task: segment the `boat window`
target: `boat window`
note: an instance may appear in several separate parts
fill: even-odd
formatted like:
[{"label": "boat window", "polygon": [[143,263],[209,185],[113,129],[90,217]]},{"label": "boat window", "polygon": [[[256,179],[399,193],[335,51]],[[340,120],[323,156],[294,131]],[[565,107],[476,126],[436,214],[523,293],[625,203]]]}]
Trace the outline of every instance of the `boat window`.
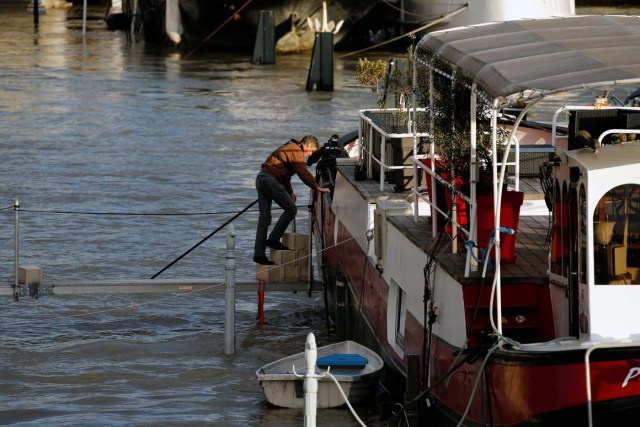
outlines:
[{"label": "boat window", "polygon": [[578,204],[579,202],[578,219],[578,231],[579,229],[578,238],[578,275],[580,283],[587,283],[586,275],[587,269],[587,220],[586,193],[584,184],[580,185]]},{"label": "boat window", "polygon": [[563,183],[561,191],[560,187],[560,183],[556,180],[554,187],[554,200],[553,205],[554,213],[553,217],[552,244],[551,248],[552,252],[552,261],[551,266],[553,273],[569,278],[569,201],[567,183]]},{"label": "boat window", "polygon": [[565,180],[562,187],[562,218],[561,216],[563,230],[562,233],[562,240],[563,276],[569,278],[570,272],[570,261],[570,234],[569,217],[570,219],[569,194],[568,184]]},{"label": "boat window", "polygon": [[398,286],[398,293],[396,317],[396,343],[404,350],[404,334],[406,318],[406,293]]},{"label": "boat window", "polygon": [[613,285],[640,284],[640,184],[625,184],[613,188],[603,195],[599,201],[593,213],[594,253],[594,275],[596,284],[609,284]]}]

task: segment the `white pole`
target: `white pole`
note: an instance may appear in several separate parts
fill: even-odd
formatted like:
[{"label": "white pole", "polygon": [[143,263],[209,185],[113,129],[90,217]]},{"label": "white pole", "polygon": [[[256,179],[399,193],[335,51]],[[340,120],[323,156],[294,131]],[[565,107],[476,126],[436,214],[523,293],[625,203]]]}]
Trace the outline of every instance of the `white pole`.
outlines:
[{"label": "white pole", "polygon": [[317,359],[317,349],[314,333],[309,333],[305,345],[305,358],[307,366],[303,387],[304,393],[304,427],[316,427],[317,402],[318,382],[317,376],[315,373],[315,367]]},{"label": "white pole", "polygon": [[235,243],[235,233],[233,224],[231,224],[226,239],[227,253],[225,263],[225,279],[226,283],[225,296],[225,354],[235,354],[235,265],[235,257],[234,253]]}]

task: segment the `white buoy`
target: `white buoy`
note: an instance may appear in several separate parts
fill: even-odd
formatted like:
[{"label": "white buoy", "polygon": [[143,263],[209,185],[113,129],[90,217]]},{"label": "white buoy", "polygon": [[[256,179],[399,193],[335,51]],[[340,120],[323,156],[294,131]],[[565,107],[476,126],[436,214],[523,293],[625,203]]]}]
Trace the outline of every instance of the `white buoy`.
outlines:
[{"label": "white buoy", "polygon": [[176,45],[180,43],[182,39],[183,28],[181,19],[181,15],[178,0],[166,0],[165,21],[165,25],[166,33],[170,40]]},{"label": "white buoy", "polygon": [[322,24],[321,31],[322,32],[328,32],[327,21],[327,9],[326,2],[323,2]]}]

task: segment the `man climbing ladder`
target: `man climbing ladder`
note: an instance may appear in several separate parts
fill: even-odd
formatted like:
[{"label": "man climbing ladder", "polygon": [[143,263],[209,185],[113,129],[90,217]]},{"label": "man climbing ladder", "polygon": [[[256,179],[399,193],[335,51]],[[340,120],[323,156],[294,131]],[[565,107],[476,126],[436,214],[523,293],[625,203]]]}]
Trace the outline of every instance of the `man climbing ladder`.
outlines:
[{"label": "man climbing ladder", "polygon": [[[256,187],[258,194],[259,216],[254,249],[254,262],[264,265],[273,265],[274,263],[265,256],[266,247],[279,250],[290,250],[279,241],[298,211],[295,202],[297,198],[291,186],[291,176],[296,175],[308,186],[317,191],[329,193],[330,189],[319,186],[312,175],[307,169],[305,158],[320,149],[320,144],[316,137],[307,134],[299,141],[292,139],[274,151],[261,166],[261,169],[256,178]],[[271,213],[272,201],[274,201],[284,210],[267,238],[267,232],[272,220]]]}]

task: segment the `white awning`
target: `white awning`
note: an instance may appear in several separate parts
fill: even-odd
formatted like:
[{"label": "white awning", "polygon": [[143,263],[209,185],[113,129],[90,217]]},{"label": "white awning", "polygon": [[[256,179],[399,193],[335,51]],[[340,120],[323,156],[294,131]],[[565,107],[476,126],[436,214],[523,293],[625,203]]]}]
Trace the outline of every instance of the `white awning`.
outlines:
[{"label": "white awning", "polygon": [[419,43],[416,53],[419,59],[425,52],[436,53],[446,61],[455,64],[466,74],[473,78],[486,93],[493,97],[507,96],[527,90],[539,91],[544,93],[584,86],[604,85],[628,80],[640,82],[640,16],[573,16],[555,18],[522,20],[485,24],[435,32],[426,35]]}]

